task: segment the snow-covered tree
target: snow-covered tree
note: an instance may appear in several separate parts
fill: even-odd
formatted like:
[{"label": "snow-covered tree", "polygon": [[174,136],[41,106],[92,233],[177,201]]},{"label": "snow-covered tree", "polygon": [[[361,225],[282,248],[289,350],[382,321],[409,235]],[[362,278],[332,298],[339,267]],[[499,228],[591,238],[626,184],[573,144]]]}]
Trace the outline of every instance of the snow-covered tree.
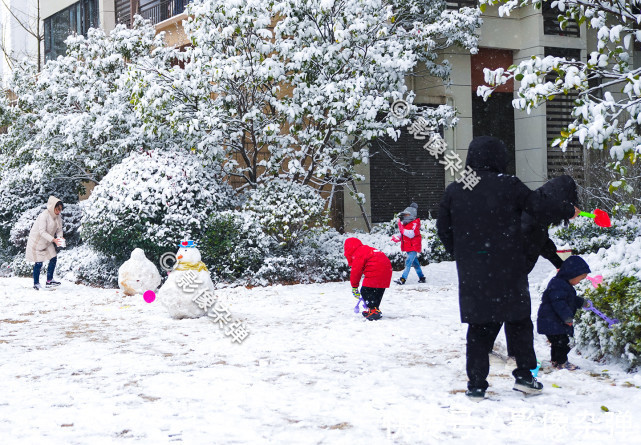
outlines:
[{"label": "snow-covered tree", "polygon": [[489,86],[480,86],[477,93],[487,99],[495,88],[511,79],[518,82],[518,96],[513,102],[514,108],[529,111],[557,96],[575,93],[576,98],[572,112],[573,121],[554,143],[564,150],[573,139],[590,148],[608,150],[614,161],[613,166],[622,177],[611,183],[611,190],[631,188],[625,181],[626,169],[622,162],[625,158],[634,163],[641,153],[641,67],[634,66],[632,54],[634,45],[641,42],[641,0],[481,0],[481,10],[490,5],[499,5],[498,11],[501,16],[508,15],[517,8],[529,6],[540,8],[542,3],[548,2],[558,11],[560,26],[565,27],[570,19],[593,30],[597,48],[590,53],[585,61],[548,56],[543,58],[534,56],[514,66],[493,70],[485,69],[485,79]]},{"label": "snow-covered tree", "polygon": [[[354,176],[354,165],[368,160],[370,141],[386,135],[397,138],[399,126],[407,124],[409,119],[396,120],[389,112],[392,101],[403,98],[411,103],[415,94],[406,87],[406,76],[433,76],[447,81],[451,66],[438,57],[440,50],[456,45],[475,52],[477,39],[474,33],[480,23],[478,9],[446,10],[446,1],[402,0],[322,0],[266,2],[261,0],[197,0],[190,4],[185,28],[193,45],[182,51],[158,48],[160,61],[172,56],[179,63],[169,69],[157,65],[153,59],[143,61],[131,74],[130,85],[133,99],[148,133],[164,137],[182,134],[186,144],[206,156],[224,151],[226,155],[225,171],[246,185],[254,187],[277,174],[290,180],[318,187],[350,181]],[[449,106],[419,110],[433,125],[451,125],[455,112]]]},{"label": "snow-covered tree", "polygon": [[90,29],[86,38],[79,34],[66,39],[67,53],[56,60],[49,61],[37,76],[35,66],[26,61],[16,68],[10,88],[17,98],[15,103],[4,106],[1,115],[9,120],[8,132],[0,137],[0,146],[4,154],[12,158],[14,165],[31,167],[35,180],[46,180],[37,175],[46,170],[57,170],[57,177],[97,183],[114,166],[135,148],[150,149],[170,142],[145,138],[135,117],[129,92],[119,87],[119,81],[127,73],[127,66],[150,54],[152,47],[162,45],[161,36],[156,36],[154,27],[150,23],[137,20],[131,30],[120,24],[108,36],[100,29]]}]

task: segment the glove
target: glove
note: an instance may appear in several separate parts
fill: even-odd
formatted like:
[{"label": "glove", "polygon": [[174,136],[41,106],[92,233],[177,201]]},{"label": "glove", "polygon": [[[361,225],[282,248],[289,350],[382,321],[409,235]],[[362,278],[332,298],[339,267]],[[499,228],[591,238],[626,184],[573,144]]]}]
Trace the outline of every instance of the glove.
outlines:
[{"label": "glove", "polygon": [[569,326],[573,326],[573,319],[568,319],[570,320],[565,320],[565,324]]},{"label": "glove", "polygon": [[582,307],[585,309],[587,309],[591,307],[592,306],[592,302],[591,301],[586,299],[583,304]]},{"label": "glove", "polygon": [[360,293],[356,287],[354,287],[352,288],[352,292],[353,296],[357,299],[359,299],[361,298],[361,294]]}]

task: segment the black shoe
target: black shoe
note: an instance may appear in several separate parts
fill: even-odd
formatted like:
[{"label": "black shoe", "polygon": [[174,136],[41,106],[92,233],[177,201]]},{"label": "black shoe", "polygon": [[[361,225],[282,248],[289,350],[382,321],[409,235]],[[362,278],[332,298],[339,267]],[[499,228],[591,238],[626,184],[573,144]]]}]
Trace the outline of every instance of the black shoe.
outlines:
[{"label": "black shoe", "polygon": [[397,280],[395,280],[395,283],[401,285],[405,284],[406,280],[406,279],[401,277]]},{"label": "black shoe", "polygon": [[420,283],[425,283],[426,281],[426,277],[424,276],[422,277],[420,277],[418,281]]},{"label": "black shoe", "polygon": [[516,377],[515,384],[513,390],[522,392],[529,395],[541,394],[544,386],[533,377],[528,379],[520,377]]},{"label": "black shoe", "polygon": [[46,282],[46,287],[53,287],[58,286],[62,283],[52,280]]},{"label": "black shoe", "polygon": [[382,318],[382,314],[380,310],[377,308],[372,308],[362,312],[362,314],[366,319],[371,320],[377,320],[381,318]]},{"label": "black shoe", "polygon": [[42,287],[39,283],[35,283],[37,284],[34,284],[33,288],[36,290],[38,290],[42,289]]},{"label": "black shoe", "polygon": [[475,389],[470,389],[466,390],[465,394],[468,398],[470,400],[477,402],[484,400],[485,396],[485,390],[478,388],[473,388]]}]

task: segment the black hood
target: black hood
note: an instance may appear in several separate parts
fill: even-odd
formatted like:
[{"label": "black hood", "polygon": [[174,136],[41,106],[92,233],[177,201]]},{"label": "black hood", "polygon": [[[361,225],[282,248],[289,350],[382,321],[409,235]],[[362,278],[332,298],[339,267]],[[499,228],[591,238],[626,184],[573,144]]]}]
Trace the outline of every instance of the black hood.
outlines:
[{"label": "black hood", "polygon": [[[575,182],[569,175],[564,175],[551,179],[539,188],[538,190],[544,193],[545,195],[572,205],[578,207],[578,200],[577,187]],[[545,225],[558,225],[565,221],[561,219],[556,219],[549,215],[546,217],[540,217],[538,222]],[[566,219],[565,224],[569,223]]]},{"label": "black hood", "polygon": [[581,257],[577,256],[571,256],[564,261],[559,271],[555,277],[568,281],[579,276],[583,274],[590,273],[591,271],[588,265]]},{"label": "black hood", "polygon": [[508,161],[507,150],[505,144],[497,138],[488,136],[481,136],[473,139],[469,146],[466,162],[466,166],[470,167],[474,170],[486,170],[505,174]]}]

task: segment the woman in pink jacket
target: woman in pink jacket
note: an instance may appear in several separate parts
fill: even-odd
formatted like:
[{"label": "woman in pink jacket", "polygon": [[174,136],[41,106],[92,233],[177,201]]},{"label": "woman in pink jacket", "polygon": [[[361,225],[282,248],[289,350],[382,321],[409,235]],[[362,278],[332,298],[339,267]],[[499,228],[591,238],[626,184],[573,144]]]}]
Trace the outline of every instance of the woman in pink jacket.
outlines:
[{"label": "woman in pink jacket", "polygon": [[405,269],[400,279],[394,281],[400,285],[405,284],[411,268],[414,267],[419,278],[419,283],[425,283],[426,280],[417,257],[422,248],[422,240],[420,230],[420,220],[417,216],[417,211],[418,205],[413,203],[402,212],[398,223],[401,234],[401,250],[408,253],[405,265]]}]

